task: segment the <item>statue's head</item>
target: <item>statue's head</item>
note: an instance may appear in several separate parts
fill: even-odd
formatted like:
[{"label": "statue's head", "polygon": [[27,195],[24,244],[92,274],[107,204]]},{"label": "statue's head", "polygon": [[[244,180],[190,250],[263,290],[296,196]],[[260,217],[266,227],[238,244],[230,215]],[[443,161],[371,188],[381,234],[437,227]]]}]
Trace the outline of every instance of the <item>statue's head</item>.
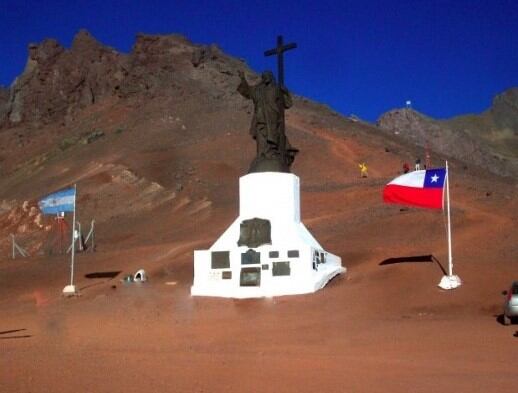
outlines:
[{"label": "statue's head", "polygon": [[273,83],[275,82],[273,74],[271,71],[264,71],[261,76],[262,82],[268,85],[269,84],[273,82]]}]

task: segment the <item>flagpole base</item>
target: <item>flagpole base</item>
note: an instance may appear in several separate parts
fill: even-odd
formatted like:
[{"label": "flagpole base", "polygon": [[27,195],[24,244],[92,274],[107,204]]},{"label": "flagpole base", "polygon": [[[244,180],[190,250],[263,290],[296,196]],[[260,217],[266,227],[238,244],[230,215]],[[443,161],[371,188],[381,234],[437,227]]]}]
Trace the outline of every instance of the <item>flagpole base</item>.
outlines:
[{"label": "flagpole base", "polygon": [[447,290],[454,289],[460,286],[461,286],[462,282],[459,276],[455,275],[446,275],[444,276],[443,276],[438,286],[443,289]]},{"label": "flagpole base", "polygon": [[79,293],[75,285],[67,285],[63,290],[62,292],[64,296],[69,297],[74,296],[78,296],[79,294]]}]

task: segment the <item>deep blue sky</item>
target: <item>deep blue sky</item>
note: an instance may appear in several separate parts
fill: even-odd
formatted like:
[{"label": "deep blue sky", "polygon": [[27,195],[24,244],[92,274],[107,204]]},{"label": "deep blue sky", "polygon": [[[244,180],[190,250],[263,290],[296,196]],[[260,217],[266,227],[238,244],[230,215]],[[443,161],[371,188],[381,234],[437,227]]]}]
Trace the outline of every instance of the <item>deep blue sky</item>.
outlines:
[{"label": "deep blue sky", "polygon": [[346,115],[353,113],[372,122],[385,111],[404,106],[405,100],[411,100],[414,108],[433,117],[445,118],[460,114],[481,112],[489,106],[494,95],[510,87],[518,86],[518,0],[479,0],[349,1],[263,0],[257,5],[252,1],[164,1],[54,0],[44,1],[0,0],[0,84],[9,85],[23,70],[27,56],[27,44],[52,37],[68,48],[76,32],[85,27],[101,42],[124,52],[130,51],[137,33],[181,33],[197,43],[217,43],[226,53],[245,59],[254,70],[276,69],[274,59],[263,57],[263,51],[274,46],[277,34],[282,34],[287,42],[296,41],[299,48],[286,53],[286,85],[294,92],[326,104]]}]

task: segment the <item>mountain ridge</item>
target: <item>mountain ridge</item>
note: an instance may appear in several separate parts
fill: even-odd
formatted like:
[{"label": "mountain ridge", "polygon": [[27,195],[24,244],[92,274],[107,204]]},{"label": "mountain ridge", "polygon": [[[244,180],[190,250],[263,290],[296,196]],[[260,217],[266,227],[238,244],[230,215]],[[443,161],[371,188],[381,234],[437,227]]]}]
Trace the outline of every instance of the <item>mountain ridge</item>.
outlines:
[{"label": "mountain ridge", "polygon": [[395,135],[399,138],[409,140],[414,144],[450,156],[459,158],[467,164],[480,165],[493,173],[505,176],[516,176],[518,169],[518,88],[511,88],[494,97],[491,107],[480,114],[459,115],[449,119],[437,120],[418,112],[411,108],[402,108],[389,111],[380,116],[376,124],[381,131]]},{"label": "mountain ridge", "polygon": [[[159,209],[164,205],[182,210],[184,206],[220,206],[215,210],[228,208],[238,193],[236,179],[244,174],[254,154],[254,142],[248,132],[253,105],[236,91],[239,81],[238,70],[244,70],[249,81],[254,82],[259,78],[243,61],[224,54],[216,45],[196,45],[180,35],[138,35],[132,51],[125,56],[99,43],[85,30],[76,35],[70,49],[63,48],[53,39],[31,46],[27,69],[10,88],[8,105],[0,135],[0,200],[5,208],[0,217],[0,230],[4,233],[11,231],[25,237],[31,249],[40,252],[45,248],[45,231],[49,224],[35,220],[32,210],[23,211],[22,204],[34,207],[38,197],[78,182],[83,196],[82,220],[95,217],[98,224],[117,244],[117,223],[149,223],[148,217],[160,217]],[[326,106],[295,95],[293,108],[286,112],[287,133],[291,143],[302,151],[294,163],[294,171],[304,177],[304,189],[312,192],[337,191],[361,186],[355,181],[359,162],[367,162],[370,169],[369,189],[373,190],[401,172],[402,164],[422,155],[424,150],[411,129],[407,138],[370,124],[343,117]],[[433,165],[440,165],[449,157],[453,169],[485,167],[488,154],[466,132],[467,138],[439,138],[440,144],[431,145]],[[467,155],[480,152],[480,160],[466,163],[459,151]],[[434,125],[433,134],[444,135],[441,125],[426,119]],[[461,146],[453,153],[450,148],[452,139]],[[425,121],[419,115],[409,111],[413,120]],[[0,248],[8,249],[8,242],[0,240]],[[150,234],[167,228],[145,229]]]}]

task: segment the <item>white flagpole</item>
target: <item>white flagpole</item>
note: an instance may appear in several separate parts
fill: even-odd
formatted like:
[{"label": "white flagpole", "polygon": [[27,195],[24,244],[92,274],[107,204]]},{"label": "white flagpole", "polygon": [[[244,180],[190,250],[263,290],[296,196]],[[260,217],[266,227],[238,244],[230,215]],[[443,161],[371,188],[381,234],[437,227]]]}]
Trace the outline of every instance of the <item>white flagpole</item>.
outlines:
[{"label": "white flagpole", "polygon": [[448,236],[448,263],[449,261],[448,275],[451,276],[453,275],[452,249],[451,240],[451,224],[450,205],[449,182],[449,175],[448,162],[446,161],[446,185],[447,207],[447,214],[448,228],[447,232]]},{"label": "white flagpole", "polygon": [[76,212],[76,195],[77,193],[76,184],[74,184],[74,194],[73,213],[72,236],[72,243],[71,262],[71,266],[70,285],[66,286],[63,290],[63,294],[70,296],[77,295],[77,291],[75,285],[73,284],[74,268],[75,246],[75,234]]},{"label": "white flagpole", "polygon": [[73,214],[72,235],[72,242],[71,263],[71,274],[70,285],[73,285],[74,265],[75,251],[75,247],[76,217],[76,185],[74,185],[74,207]]},{"label": "white flagpole", "polygon": [[459,276],[453,275],[452,247],[451,230],[451,220],[450,205],[449,182],[449,174],[448,163],[446,160],[446,176],[445,180],[446,184],[447,214],[447,226],[448,248],[448,275],[443,276],[438,286],[444,289],[454,289],[460,286],[462,282]]}]

